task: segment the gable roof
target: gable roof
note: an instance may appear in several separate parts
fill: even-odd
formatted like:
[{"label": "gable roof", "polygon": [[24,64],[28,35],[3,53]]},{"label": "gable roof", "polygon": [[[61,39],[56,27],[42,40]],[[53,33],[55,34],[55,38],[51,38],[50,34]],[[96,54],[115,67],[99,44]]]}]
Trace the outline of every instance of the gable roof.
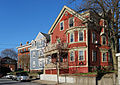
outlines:
[{"label": "gable roof", "polygon": [[50,38],[49,34],[44,34],[46,33],[39,32],[35,40],[38,38],[39,38],[40,35],[44,36],[44,38],[45,36],[47,40],[50,40]]},{"label": "gable roof", "polygon": [[47,34],[41,32],[41,34],[42,34],[48,39],[46,40],[50,40],[50,36],[51,35]]},{"label": "gable roof", "polygon": [[83,18],[81,19],[85,18],[80,15],[88,14],[90,12],[88,11],[87,11],[83,13],[80,14],[78,13],[74,10],[66,6],[64,6],[58,16],[53,24],[48,32],[48,34],[52,34],[50,33],[54,30],[54,26],[55,27],[57,23],[60,19],[62,15],[65,11],[66,10],[67,10],[71,13],[76,15],[78,17]]}]

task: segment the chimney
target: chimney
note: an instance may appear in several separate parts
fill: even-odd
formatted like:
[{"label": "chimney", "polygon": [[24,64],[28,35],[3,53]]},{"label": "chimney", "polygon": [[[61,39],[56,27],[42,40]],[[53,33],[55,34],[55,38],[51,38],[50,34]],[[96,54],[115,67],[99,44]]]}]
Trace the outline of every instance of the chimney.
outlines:
[{"label": "chimney", "polygon": [[27,41],[26,43],[28,46],[29,42],[29,41]]},{"label": "chimney", "polygon": [[20,46],[22,46],[22,43],[20,43]]}]

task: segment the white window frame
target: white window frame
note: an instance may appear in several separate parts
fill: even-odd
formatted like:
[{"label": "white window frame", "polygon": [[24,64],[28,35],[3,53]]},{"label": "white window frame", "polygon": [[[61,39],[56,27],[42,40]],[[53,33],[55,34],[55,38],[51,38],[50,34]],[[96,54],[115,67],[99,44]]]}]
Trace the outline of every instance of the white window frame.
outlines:
[{"label": "white window frame", "polygon": [[[70,17],[69,20],[69,25],[68,23],[69,26],[68,27],[72,28],[71,27],[75,26],[74,25],[74,17]],[[70,25],[70,20],[73,19],[73,26],[69,27],[71,26]]]},{"label": "white window frame", "polygon": [[[92,53],[92,61],[95,62],[97,61],[97,51],[93,50]],[[95,51],[95,55],[94,57],[94,53]],[[94,59],[95,56],[95,61]]]},{"label": "white window frame", "polygon": [[[78,60],[80,61],[84,61],[85,59],[84,50],[79,50],[78,52]],[[83,60],[81,60],[79,59],[80,53],[79,52],[82,51],[83,53]]]},{"label": "white window frame", "polygon": [[[84,40],[84,32],[79,30],[78,32],[78,42],[83,42]],[[80,38],[79,33],[82,32],[83,34],[83,40],[81,41],[79,40]]]},{"label": "white window frame", "polygon": [[[75,55],[74,51],[70,51],[70,62],[76,61],[75,60]],[[71,60],[71,52],[73,52],[73,60]]]},{"label": "white window frame", "polygon": [[[102,62],[107,62],[107,55],[106,52],[104,52],[102,54]],[[106,61],[103,61],[103,54],[105,53],[106,59]]]},{"label": "white window frame", "polygon": [[[102,36],[102,45],[106,45],[106,36]],[[105,44],[103,44],[103,38],[105,38]]]},{"label": "white window frame", "polygon": [[[64,30],[64,21],[61,21],[60,24],[60,31],[62,31]],[[61,23],[63,23],[63,29],[61,30]]]},{"label": "white window frame", "polygon": [[[74,42],[74,32],[71,32],[70,35],[70,43],[72,43]],[[73,34],[73,41],[71,42],[71,34]]]}]

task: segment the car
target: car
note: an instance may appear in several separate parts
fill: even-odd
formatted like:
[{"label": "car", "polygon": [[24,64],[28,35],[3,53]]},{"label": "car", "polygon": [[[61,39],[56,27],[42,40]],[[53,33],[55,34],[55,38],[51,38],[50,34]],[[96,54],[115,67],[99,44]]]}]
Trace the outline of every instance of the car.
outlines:
[{"label": "car", "polygon": [[16,80],[19,81],[29,81],[30,79],[28,73],[24,72],[19,72],[21,73],[16,73]]},{"label": "car", "polygon": [[13,75],[12,78],[12,80],[17,80],[17,76],[15,75]]},{"label": "car", "polygon": [[12,78],[13,75],[9,73],[6,74],[8,75],[4,76],[9,79],[13,79]]}]

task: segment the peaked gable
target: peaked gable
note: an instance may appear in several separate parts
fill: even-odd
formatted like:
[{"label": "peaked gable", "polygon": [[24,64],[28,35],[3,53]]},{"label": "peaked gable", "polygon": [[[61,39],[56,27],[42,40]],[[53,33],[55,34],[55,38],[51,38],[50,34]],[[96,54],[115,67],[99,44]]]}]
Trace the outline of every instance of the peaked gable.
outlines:
[{"label": "peaked gable", "polygon": [[41,39],[45,37],[47,37],[45,38],[49,40],[49,35],[41,32],[39,32],[35,40],[36,41]]},{"label": "peaked gable", "polygon": [[[55,21],[51,27],[49,31],[48,34],[51,34],[53,31],[58,22],[61,20],[65,20],[65,17],[64,18],[62,18],[64,14],[66,16],[66,18],[69,18],[74,16],[78,17],[79,19],[85,19],[84,16],[89,15],[89,11],[87,11],[87,12],[83,13],[80,14],[75,11],[74,10],[66,6],[64,6]],[[67,13],[67,15],[66,14]],[[62,18],[62,19],[61,19]]]}]

